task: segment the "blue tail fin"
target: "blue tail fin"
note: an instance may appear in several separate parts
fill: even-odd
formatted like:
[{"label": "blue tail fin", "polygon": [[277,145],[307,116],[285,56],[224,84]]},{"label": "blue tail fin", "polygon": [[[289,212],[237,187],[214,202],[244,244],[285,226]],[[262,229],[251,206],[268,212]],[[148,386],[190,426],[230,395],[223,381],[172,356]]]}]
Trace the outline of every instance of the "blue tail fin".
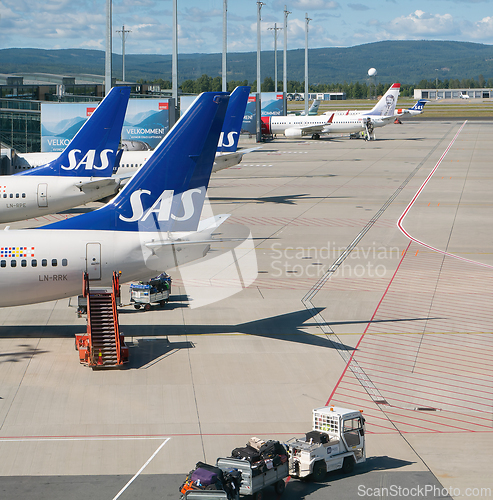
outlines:
[{"label": "blue tail fin", "polygon": [[231,94],[217,150],[219,152],[235,152],[237,149],[242,124],[250,91],[250,86],[240,86],[235,88],[235,89]]},{"label": "blue tail fin", "polygon": [[229,94],[218,92],[209,92],[200,94],[158,146],[147,162],[142,166],[118,195],[101,209],[43,227],[43,229],[76,229],[134,231],[193,231],[197,229],[212,169],[217,146],[229,99]]},{"label": "blue tail fin", "polygon": [[408,109],[416,111],[422,111],[426,103],[431,102],[429,101],[424,99],[420,99],[410,108]]},{"label": "blue tail fin", "polygon": [[59,157],[46,165],[25,171],[18,175],[73,176],[82,177],[108,177],[112,175],[118,150],[124,118],[130,93],[130,87],[113,87],[107,95],[84,124]]}]

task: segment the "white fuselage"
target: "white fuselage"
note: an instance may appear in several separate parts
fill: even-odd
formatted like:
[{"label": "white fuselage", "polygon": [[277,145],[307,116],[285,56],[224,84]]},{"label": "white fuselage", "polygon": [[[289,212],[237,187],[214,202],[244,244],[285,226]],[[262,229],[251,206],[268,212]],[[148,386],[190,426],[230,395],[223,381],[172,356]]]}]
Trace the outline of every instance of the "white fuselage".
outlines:
[{"label": "white fuselage", "polygon": [[[99,286],[110,286],[113,271],[121,271],[123,282],[150,277],[158,273],[203,256],[208,249],[207,244],[189,245],[166,245],[154,251],[145,246],[145,242],[159,241],[159,233],[152,233],[132,231],[111,231],[28,229],[27,230],[5,231],[0,232],[0,282],[3,292],[0,296],[0,307],[29,304],[74,296],[81,293],[83,272],[87,271],[91,280]],[[174,233],[173,238],[193,239],[195,233]]]},{"label": "white fuselage", "polygon": [[119,180],[115,178],[104,179],[100,178],[44,176],[29,176],[0,176],[0,223],[17,221],[33,217],[37,217],[69,209],[79,205],[98,200],[114,194],[119,190]]},{"label": "white fuselage", "polygon": [[[117,176],[133,174],[148,160],[154,151],[123,151],[119,167],[117,172]],[[14,166],[14,172],[23,171],[46,164],[56,159],[60,153],[25,153],[27,154],[17,155]],[[243,154],[239,151],[234,152],[217,153],[212,171],[215,172],[239,164],[242,160]]]}]

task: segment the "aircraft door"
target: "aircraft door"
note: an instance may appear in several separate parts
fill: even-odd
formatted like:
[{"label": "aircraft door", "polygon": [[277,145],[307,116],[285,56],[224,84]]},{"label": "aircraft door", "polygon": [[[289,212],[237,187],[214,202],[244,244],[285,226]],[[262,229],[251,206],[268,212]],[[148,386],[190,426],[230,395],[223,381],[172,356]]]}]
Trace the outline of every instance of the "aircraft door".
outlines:
[{"label": "aircraft door", "polygon": [[86,271],[90,280],[101,280],[101,247],[100,243],[86,243]]},{"label": "aircraft door", "polygon": [[48,207],[47,188],[47,183],[39,183],[38,186],[37,195],[38,207]]}]

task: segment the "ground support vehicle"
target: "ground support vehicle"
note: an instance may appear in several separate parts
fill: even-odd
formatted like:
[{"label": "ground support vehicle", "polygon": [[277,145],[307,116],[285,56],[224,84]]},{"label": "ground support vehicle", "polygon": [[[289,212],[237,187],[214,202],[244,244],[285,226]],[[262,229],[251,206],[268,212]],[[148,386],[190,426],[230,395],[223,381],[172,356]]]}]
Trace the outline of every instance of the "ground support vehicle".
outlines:
[{"label": "ground support vehicle", "polygon": [[287,478],[289,466],[288,462],[273,467],[257,475],[253,475],[252,465],[249,461],[235,458],[217,458],[216,466],[223,470],[228,470],[237,469],[241,471],[241,476],[242,480],[239,490],[240,495],[252,495],[255,500],[261,500],[263,489],[270,485],[274,486],[276,493],[280,495],[284,492],[285,486],[285,479]]},{"label": "ground support vehicle", "polygon": [[291,477],[302,479],[311,476],[316,481],[322,480],[328,471],[340,469],[344,472],[351,472],[355,464],[363,463],[366,459],[365,440],[365,420],[361,412],[353,410],[331,406],[313,409],[313,422],[312,431],[307,433],[304,439],[293,438],[286,443],[289,449],[289,473]]},{"label": "ground support vehicle", "polygon": [[130,284],[130,302],[134,304],[135,309],[140,309],[142,306],[146,311],[150,310],[153,303],[159,303],[162,307],[168,303],[171,290],[171,278],[165,272],[147,282],[140,282],[137,284]]}]

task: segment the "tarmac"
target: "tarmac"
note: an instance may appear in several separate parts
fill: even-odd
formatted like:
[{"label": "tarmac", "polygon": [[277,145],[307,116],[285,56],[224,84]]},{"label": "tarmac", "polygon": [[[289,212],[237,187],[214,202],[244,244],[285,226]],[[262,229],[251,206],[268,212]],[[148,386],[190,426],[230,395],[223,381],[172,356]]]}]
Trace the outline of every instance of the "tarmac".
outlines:
[{"label": "tarmac", "polygon": [[[220,229],[221,235],[246,238],[244,243],[214,245],[205,266],[169,271],[173,279],[171,303],[144,313],[129,305],[128,285],[124,285],[120,324],[130,349],[130,363],[119,370],[93,370],[79,364],[73,336],[85,331],[85,317],[77,318],[75,299],[0,309],[0,495],[2,499],[179,499],[178,487],[197,461],[214,462],[254,436],[283,441],[311,430],[311,409],[328,404],[362,410],[366,420],[367,461],[348,476],[330,472],[322,483],[288,481],[284,500],[379,498],[491,498],[493,493],[490,471],[493,460],[493,334],[493,234],[490,229],[493,185],[493,122],[460,120],[406,122],[377,129],[377,141],[352,140],[339,136],[319,140],[275,138],[244,158],[241,165],[213,174],[208,192],[212,212],[232,214]],[[41,225],[82,210],[11,225],[17,227]],[[264,499],[276,499],[275,491],[266,490]]]}]

